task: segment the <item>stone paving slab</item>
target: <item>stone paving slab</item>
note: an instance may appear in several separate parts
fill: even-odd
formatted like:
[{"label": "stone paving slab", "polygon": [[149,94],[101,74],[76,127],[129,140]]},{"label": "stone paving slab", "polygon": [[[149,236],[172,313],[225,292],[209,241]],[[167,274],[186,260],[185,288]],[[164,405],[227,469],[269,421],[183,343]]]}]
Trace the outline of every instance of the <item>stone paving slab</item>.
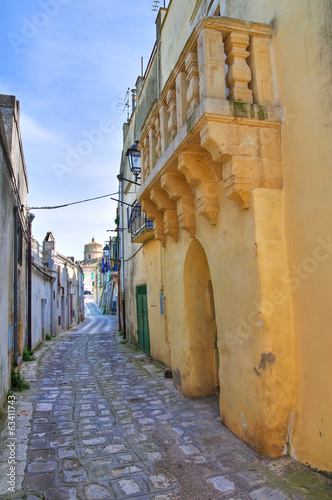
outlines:
[{"label": "stone paving slab", "polygon": [[16,465],[15,492],[8,492],[7,476],[8,470],[8,427],[5,421],[1,434],[0,457],[0,499],[90,500],[107,499],[200,500],[226,499],[241,500],[332,499],[332,481],[285,457],[275,461],[261,457],[234,436],[220,423],[218,401],[215,397],[196,400],[188,400],[173,388],[172,380],[164,378],[164,367],[128,344],[121,344],[114,319],[97,313],[81,325],[44,344],[37,352],[37,361],[24,364],[22,372],[31,385],[30,391],[16,395]]}]

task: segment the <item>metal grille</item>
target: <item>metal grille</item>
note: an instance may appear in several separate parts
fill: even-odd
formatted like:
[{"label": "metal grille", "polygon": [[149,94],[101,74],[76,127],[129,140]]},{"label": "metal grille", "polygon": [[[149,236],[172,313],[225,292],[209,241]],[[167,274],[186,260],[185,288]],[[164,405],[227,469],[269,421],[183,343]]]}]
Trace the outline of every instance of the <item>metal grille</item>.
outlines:
[{"label": "metal grille", "polygon": [[141,203],[137,202],[133,205],[132,209],[129,222],[129,231],[134,239],[138,234],[147,230],[153,230],[153,221],[148,219],[146,215],[141,211]]}]

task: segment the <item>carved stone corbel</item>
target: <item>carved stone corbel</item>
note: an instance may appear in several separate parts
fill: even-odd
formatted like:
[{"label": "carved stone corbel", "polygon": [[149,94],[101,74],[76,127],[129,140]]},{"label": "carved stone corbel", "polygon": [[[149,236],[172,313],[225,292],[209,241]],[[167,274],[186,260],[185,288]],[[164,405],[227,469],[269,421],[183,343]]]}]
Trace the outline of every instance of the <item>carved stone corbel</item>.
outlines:
[{"label": "carved stone corbel", "polygon": [[162,246],[166,246],[166,237],[164,231],[163,214],[159,210],[155,204],[148,198],[143,199],[145,200],[141,200],[141,206],[142,210],[147,216],[151,220],[153,220],[154,232],[155,239],[161,241]]},{"label": "carved stone corbel", "polygon": [[223,164],[223,176],[225,191],[227,198],[240,204],[241,208],[245,209],[249,208],[249,202],[253,188],[263,187],[262,160],[258,158],[238,157],[232,157]]},{"label": "carved stone corbel", "polygon": [[164,174],[161,178],[161,186],[168,194],[169,198],[176,202],[177,210],[177,215],[180,228],[186,230],[192,238],[195,236],[195,210],[193,193],[188,184],[184,176],[179,172],[171,172]]},{"label": "carved stone corbel", "polygon": [[215,166],[208,154],[204,153],[196,153],[183,152],[179,156],[178,170],[185,176],[189,184],[196,186],[196,191],[197,207],[198,213],[208,219],[211,224],[216,224],[219,209],[218,196],[218,180],[220,179],[220,175],[218,175],[218,168],[221,170],[219,166]]},{"label": "carved stone corbel", "polygon": [[209,152],[216,163],[222,163],[229,156],[240,156],[259,157],[261,154],[261,148],[260,127],[241,124],[236,122],[232,123],[219,123],[211,119],[207,119],[200,130],[201,146]]},{"label": "carved stone corbel", "polygon": [[165,235],[169,235],[176,241],[178,240],[178,236],[179,226],[176,209],[176,203],[170,198],[165,190],[161,188],[152,188],[150,192],[150,198],[155,204],[159,210],[163,213],[164,231]]}]

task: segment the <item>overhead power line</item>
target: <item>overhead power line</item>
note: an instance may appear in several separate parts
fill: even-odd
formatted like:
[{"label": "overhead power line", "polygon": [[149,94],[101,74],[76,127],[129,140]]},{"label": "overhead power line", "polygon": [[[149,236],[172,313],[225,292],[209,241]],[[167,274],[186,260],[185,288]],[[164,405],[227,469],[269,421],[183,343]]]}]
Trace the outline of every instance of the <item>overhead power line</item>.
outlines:
[{"label": "overhead power line", "polygon": [[66,207],[72,205],[79,204],[108,197],[111,196],[116,195],[119,193],[117,192],[113,193],[112,193],[101,196],[83,200],[65,204],[61,205],[53,206],[33,207],[28,207],[29,210],[49,210],[61,208]]}]

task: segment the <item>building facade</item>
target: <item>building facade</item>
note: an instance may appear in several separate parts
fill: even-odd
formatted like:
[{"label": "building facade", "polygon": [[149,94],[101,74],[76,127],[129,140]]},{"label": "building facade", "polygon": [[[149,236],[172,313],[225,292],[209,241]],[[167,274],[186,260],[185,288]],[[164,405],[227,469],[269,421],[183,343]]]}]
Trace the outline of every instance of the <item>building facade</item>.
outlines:
[{"label": "building facade", "polygon": [[[120,252],[125,311],[123,316],[130,339],[172,369],[174,386],[188,397],[219,396],[221,419],[228,428],[260,453],[273,458],[288,453],[295,459],[321,470],[332,471],[332,394],[329,390],[332,312],[329,306],[329,290],[332,285],[332,253],[329,214],[332,207],[330,161],[332,151],[330,103],[332,99],[329,24],[331,5],[325,0],[314,2],[235,1],[171,0],[168,9],[160,9],[157,20],[157,40],[146,73],[136,83],[137,104],[129,122],[124,127],[124,142],[120,178],[120,192],[121,201],[132,206],[128,213],[122,203],[120,214],[121,239]],[[140,180],[130,158],[134,149],[141,152]]]},{"label": "building facade", "polygon": [[21,140],[19,123],[20,117],[20,108],[19,103],[14,96],[0,95],[0,235],[0,243],[2,262],[0,269],[0,281],[1,285],[0,304],[0,409],[5,402],[10,385],[10,376],[11,368],[19,365],[21,361],[23,350],[26,345],[27,284],[26,261],[27,241],[28,237],[27,206],[28,181]]},{"label": "building facade", "polygon": [[37,241],[33,239],[32,250],[32,294],[33,298],[32,311],[32,349],[36,348],[45,338],[47,334],[54,336],[68,329],[84,320],[83,272],[79,265],[75,264],[73,257],[65,257],[56,251],[55,242],[52,233],[48,232],[41,246]]},{"label": "building facade", "polygon": [[115,262],[117,259],[117,243],[115,238],[110,238],[110,240],[106,242],[103,248],[103,254],[98,263],[95,270],[96,274],[94,293],[95,302],[97,303],[100,310],[105,314],[117,314],[118,310],[118,271]]},{"label": "building facade", "polygon": [[96,269],[102,256],[102,245],[96,242],[94,238],[92,238],[92,241],[84,245],[84,261],[77,261],[83,271],[84,290],[94,294],[95,283],[95,279]]}]

